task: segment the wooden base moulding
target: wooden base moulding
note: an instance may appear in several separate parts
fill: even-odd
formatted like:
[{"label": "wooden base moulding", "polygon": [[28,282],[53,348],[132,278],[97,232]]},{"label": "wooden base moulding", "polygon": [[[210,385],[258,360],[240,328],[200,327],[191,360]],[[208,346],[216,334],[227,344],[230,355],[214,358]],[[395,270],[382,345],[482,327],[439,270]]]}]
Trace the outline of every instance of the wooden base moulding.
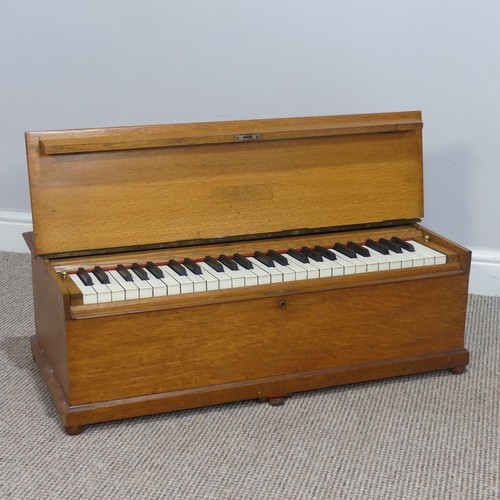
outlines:
[{"label": "wooden base moulding", "polygon": [[62,390],[34,336],[31,340],[32,353],[62,419],[66,432],[71,435],[79,434],[85,425],[146,415],[169,412],[236,401],[275,397],[279,390],[287,394],[309,390],[425,372],[445,369],[449,369],[456,374],[463,373],[469,361],[469,352],[465,349],[419,357],[411,356],[399,359],[388,360],[383,363],[369,363],[324,369],[284,376],[269,377],[261,379],[203,387],[103,402],[78,405],[69,405]]}]

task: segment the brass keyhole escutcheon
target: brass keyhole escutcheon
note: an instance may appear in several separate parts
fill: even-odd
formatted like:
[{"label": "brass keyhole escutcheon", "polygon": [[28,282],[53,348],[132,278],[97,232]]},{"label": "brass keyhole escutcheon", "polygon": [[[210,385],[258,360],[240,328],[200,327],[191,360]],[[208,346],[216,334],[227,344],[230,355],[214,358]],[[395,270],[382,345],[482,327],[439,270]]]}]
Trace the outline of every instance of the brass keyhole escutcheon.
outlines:
[{"label": "brass keyhole escutcheon", "polygon": [[279,306],[281,309],[285,309],[287,307],[287,303],[286,300],[282,300],[281,302],[280,300]]}]

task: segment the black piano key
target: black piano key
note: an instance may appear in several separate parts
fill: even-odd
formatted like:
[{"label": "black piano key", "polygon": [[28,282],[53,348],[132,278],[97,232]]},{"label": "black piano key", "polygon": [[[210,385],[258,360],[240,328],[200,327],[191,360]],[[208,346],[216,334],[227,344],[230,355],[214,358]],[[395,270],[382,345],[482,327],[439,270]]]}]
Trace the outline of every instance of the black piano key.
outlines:
[{"label": "black piano key", "polygon": [[399,246],[392,242],[384,238],[380,238],[379,241],[379,243],[383,246],[396,253],[402,253],[402,249]]},{"label": "black piano key", "polygon": [[155,264],[151,261],[148,261],[145,266],[146,268],[155,278],[160,279],[164,278],[164,274],[162,270]]},{"label": "black piano key", "polygon": [[218,259],[222,264],[231,270],[235,271],[239,269],[236,263],[224,254],[221,254]]},{"label": "black piano key", "polygon": [[317,262],[322,262],[323,260],[321,254],[312,249],[308,247],[304,246],[301,251],[305,255],[311,259]]},{"label": "black piano key", "polygon": [[385,255],[389,255],[389,250],[375,241],[369,238],[366,242],[366,246],[375,251],[381,254]]},{"label": "black piano key", "polygon": [[221,263],[212,257],[210,256],[206,256],[205,259],[205,263],[211,267],[213,269],[218,272],[224,272],[224,269]]},{"label": "black piano key", "polygon": [[321,246],[317,245],[314,248],[314,250],[324,257],[325,258],[326,258],[333,261],[336,260],[336,255],[332,252],[331,252],[327,249]]},{"label": "black piano key", "polygon": [[267,254],[270,257],[276,262],[281,265],[285,265],[284,266],[288,265],[288,261],[286,257],[279,253],[274,250],[269,250]]},{"label": "black piano key", "polygon": [[239,265],[248,270],[253,268],[253,264],[245,257],[238,253],[233,256],[233,260]]},{"label": "black piano key", "polygon": [[274,260],[269,256],[257,250],[254,254],[254,258],[256,259],[263,264],[268,267],[275,267]]},{"label": "black piano key", "polygon": [[85,286],[89,286],[93,285],[93,283],[92,279],[88,273],[86,272],[84,268],[80,267],[77,272],[78,276]]},{"label": "black piano key", "polygon": [[95,266],[93,272],[93,273],[98,280],[101,284],[109,284],[110,282],[109,278],[102,268],[99,266]]},{"label": "black piano key", "polygon": [[309,263],[309,261],[308,257],[304,254],[292,248],[290,248],[287,253],[292,257],[294,258],[300,262],[305,263]]},{"label": "black piano key", "polygon": [[368,249],[357,244],[352,241],[347,242],[347,247],[357,252],[355,253],[364,257],[370,257],[370,253]]},{"label": "black piano key", "polygon": [[128,282],[132,282],[133,280],[133,278],[129,271],[121,264],[119,264],[116,269],[117,271],[124,280]]},{"label": "black piano key", "polygon": [[392,237],[391,240],[394,244],[398,245],[401,248],[410,252],[415,252],[415,249],[413,245],[408,242],[397,237]]},{"label": "black piano key", "polygon": [[195,274],[197,275],[201,275],[203,273],[201,267],[195,262],[191,259],[189,258],[185,258],[183,263],[185,267]]},{"label": "black piano key", "polygon": [[142,280],[144,281],[149,280],[149,278],[147,274],[141,266],[137,263],[133,263],[131,268],[134,273]]},{"label": "black piano key", "polygon": [[339,243],[335,243],[334,248],[336,251],[350,258],[357,258],[357,256],[356,252],[352,249],[344,245]]},{"label": "black piano key", "polygon": [[182,276],[186,276],[187,272],[185,268],[179,263],[173,259],[169,259],[168,266],[175,272],[179,275]]}]

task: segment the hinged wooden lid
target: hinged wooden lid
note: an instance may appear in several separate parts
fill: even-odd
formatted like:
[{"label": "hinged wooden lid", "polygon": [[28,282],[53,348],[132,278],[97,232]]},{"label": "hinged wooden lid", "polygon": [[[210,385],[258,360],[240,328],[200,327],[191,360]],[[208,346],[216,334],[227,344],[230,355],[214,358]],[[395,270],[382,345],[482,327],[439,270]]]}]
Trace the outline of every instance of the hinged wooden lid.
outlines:
[{"label": "hinged wooden lid", "polygon": [[26,139],[36,252],[40,255],[53,255],[86,251],[242,236],[419,218],[423,215],[421,116],[419,112],[394,113],[130,127],[39,132],[27,132]]}]

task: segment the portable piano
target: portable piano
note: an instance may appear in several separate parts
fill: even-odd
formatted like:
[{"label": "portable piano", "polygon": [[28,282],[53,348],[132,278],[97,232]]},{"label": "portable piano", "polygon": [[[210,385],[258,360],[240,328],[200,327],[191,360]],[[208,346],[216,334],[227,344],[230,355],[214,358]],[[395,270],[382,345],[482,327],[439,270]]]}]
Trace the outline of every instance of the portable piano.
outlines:
[{"label": "portable piano", "polygon": [[24,236],[32,252],[36,334],[31,341],[32,352],[69,434],[78,434],[86,424],[249,399],[281,403],[285,396],[295,392],[440,369],[462,374],[470,356],[463,343],[470,260],[470,251],[418,225],[423,213],[422,122],[420,112],[392,113],[35,132],[26,133],[27,152],[34,231]]}]

